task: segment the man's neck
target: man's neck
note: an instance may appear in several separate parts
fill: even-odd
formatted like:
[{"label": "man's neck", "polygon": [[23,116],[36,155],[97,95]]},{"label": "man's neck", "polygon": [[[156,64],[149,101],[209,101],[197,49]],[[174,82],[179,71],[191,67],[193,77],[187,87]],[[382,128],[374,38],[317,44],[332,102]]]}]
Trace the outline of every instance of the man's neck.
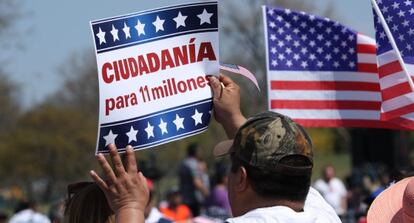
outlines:
[{"label": "man's neck", "polygon": [[256,197],[253,199],[248,199],[251,201],[255,201],[253,202],[246,202],[245,208],[244,206],[241,216],[242,215],[243,215],[250,211],[255,209],[262,208],[277,206],[284,206],[289,208],[295,211],[296,212],[303,212],[304,206],[304,201],[300,201],[280,200],[272,199],[260,197]]}]

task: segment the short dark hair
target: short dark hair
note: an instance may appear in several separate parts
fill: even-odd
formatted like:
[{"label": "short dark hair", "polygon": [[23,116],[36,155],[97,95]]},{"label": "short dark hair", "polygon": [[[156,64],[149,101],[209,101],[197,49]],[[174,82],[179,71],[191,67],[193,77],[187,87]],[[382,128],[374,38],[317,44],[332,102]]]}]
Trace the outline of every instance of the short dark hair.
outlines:
[{"label": "short dark hair", "polygon": [[[258,195],[275,199],[294,201],[305,201],[307,195],[311,184],[311,172],[303,175],[291,175],[287,173],[264,170],[251,166],[246,162],[238,158],[232,153],[231,158],[232,163],[231,170],[234,174],[242,165],[246,170],[248,179],[249,179],[253,189]],[[304,166],[310,164],[310,161],[304,157],[293,155],[284,158],[279,162],[280,164]]]},{"label": "short dark hair", "polygon": [[198,146],[199,148],[198,144],[194,143],[192,143],[188,145],[187,150],[187,155],[188,157],[192,157],[196,156],[198,151]]}]

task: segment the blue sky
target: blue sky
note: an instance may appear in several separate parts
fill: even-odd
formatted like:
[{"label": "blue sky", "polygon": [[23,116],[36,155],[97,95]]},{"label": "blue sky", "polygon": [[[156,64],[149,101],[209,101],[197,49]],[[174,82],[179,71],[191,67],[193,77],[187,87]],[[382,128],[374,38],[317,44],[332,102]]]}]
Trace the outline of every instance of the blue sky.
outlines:
[{"label": "blue sky", "polygon": [[[11,33],[6,33],[7,37],[0,40],[8,41],[2,45],[17,46],[2,51],[0,57],[4,62],[2,69],[21,86],[20,96],[25,107],[29,107],[44,100],[46,96],[54,93],[61,85],[64,79],[59,74],[58,69],[64,66],[65,60],[69,59],[71,55],[81,54],[86,51],[93,52],[93,44],[89,21],[168,5],[189,2],[189,0],[161,0],[151,1],[145,0],[129,1],[89,0],[85,1],[79,0],[64,1],[42,0],[40,1],[21,1],[21,11],[28,14],[16,21]],[[342,23],[370,36],[374,36],[370,0],[316,0],[316,14],[330,2],[334,4],[335,17],[339,19]],[[238,0],[224,0],[228,1],[240,1]]]}]

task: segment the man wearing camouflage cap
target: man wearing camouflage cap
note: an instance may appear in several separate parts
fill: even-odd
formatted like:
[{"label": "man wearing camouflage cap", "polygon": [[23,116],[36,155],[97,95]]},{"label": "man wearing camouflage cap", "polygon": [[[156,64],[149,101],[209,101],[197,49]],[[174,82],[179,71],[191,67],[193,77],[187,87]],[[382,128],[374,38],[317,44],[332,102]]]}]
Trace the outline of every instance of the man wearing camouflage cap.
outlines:
[{"label": "man wearing camouflage cap", "polygon": [[214,106],[216,120],[222,124],[229,138],[234,139],[219,143],[214,150],[214,156],[230,156],[231,162],[231,170],[228,177],[228,187],[230,203],[234,217],[227,220],[228,223],[249,222],[287,222],[291,223],[316,222],[340,222],[339,218],[318,192],[310,187],[313,164],[313,152],[311,140],[303,127],[296,123],[286,116],[273,112],[264,112],[256,115],[246,120],[240,111],[240,97],[239,88],[229,77],[221,76],[219,79],[212,77],[210,81],[214,95]]},{"label": "man wearing camouflage cap", "polygon": [[[231,170],[228,176],[228,185],[229,197],[233,218],[227,219],[227,223],[283,223],[335,223],[340,221],[333,208],[329,206],[318,192],[310,187],[310,183],[313,164],[313,156],[311,140],[303,128],[289,118],[280,114],[272,112],[261,113],[246,120],[240,111],[240,89],[229,77],[220,76],[219,80],[214,77],[210,78],[210,84],[213,90],[213,95],[215,118],[224,128],[228,137],[235,140],[223,142],[216,146],[214,153],[218,156],[230,155],[231,161]],[[111,158],[114,164],[113,170],[102,154],[98,154],[97,158],[106,175],[110,180],[106,182],[91,170],[91,176],[104,192],[110,205],[114,211],[118,223],[144,222],[144,208],[148,201],[148,190],[145,185],[145,179],[142,173],[137,174],[137,167],[133,150],[129,145],[126,149],[126,170],[123,166],[121,159],[115,146],[111,144],[109,147]]]}]

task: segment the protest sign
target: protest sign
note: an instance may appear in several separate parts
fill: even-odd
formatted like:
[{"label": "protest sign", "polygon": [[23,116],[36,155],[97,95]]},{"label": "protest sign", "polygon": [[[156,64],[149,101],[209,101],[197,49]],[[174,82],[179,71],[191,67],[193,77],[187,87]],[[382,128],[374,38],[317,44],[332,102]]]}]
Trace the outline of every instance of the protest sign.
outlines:
[{"label": "protest sign", "polygon": [[219,53],[217,1],[179,5],[100,20],[90,22],[95,44],[100,94],[98,139],[96,153],[107,153],[106,146],[114,142],[121,151],[130,144],[134,149],[144,149],[197,134],[207,129],[211,117],[212,101],[211,89],[208,84],[207,75],[217,75],[219,71]]}]

